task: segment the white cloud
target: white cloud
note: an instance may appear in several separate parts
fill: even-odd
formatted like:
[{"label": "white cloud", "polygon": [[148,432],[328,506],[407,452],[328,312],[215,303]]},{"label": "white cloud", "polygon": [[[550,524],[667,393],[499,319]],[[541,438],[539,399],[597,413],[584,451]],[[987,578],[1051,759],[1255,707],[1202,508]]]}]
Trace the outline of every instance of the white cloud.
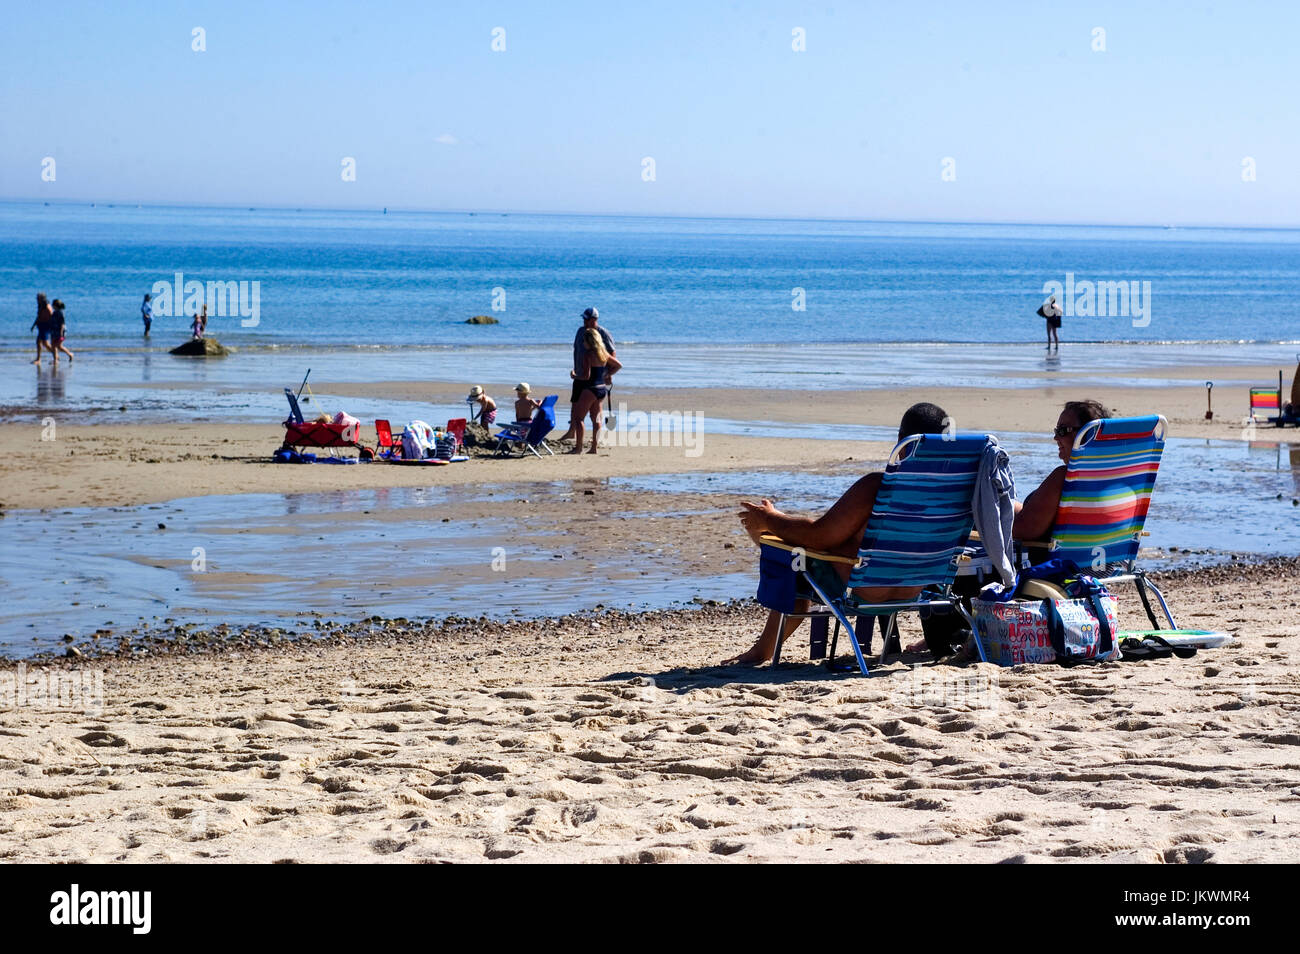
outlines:
[{"label": "white cloud", "polygon": [[448,133],[444,133],[435,138],[435,142],[439,144],[452,146],[453,145],[458,145],[459,141],[456,137]]}]

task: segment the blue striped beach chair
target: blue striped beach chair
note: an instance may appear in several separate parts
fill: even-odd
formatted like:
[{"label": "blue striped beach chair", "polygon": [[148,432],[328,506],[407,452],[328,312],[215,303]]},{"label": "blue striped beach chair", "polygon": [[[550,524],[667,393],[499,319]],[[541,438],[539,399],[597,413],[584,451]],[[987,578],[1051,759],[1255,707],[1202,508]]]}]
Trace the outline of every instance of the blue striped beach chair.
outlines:
[{"label": "blue striped beach chair", "polygon": [[1105,584],[1134,583],[1152,626],[1159,626],[1147,593],[1154,593],[1171,629],[1177,628],[1164,596],[1137,563],[1143,529],[1165,443],[1166,419],[1158,414],[1143,417],[1109,418],[1090,422],[1076,434],[1048,549],[1050,557],[1070,560]]},{"label": "blue striped beach chair", "polygon": [[[851,617],[893,617],[900,612],[959,612],[974,629],[972,620],[951,588],[973,526],[972,497],[988,435],[934,435],[911,435],[900,442],[891,453],[859,549],[857,560],[795,548],[772,536],[762,537],[759,602],[781,614],[773,666],[779,662],[786,618],[834,617],[836,641],[841,627],[848,633],[861,674],[870,675]],[[853,596],[855,588],[928,587],[915,599],[874,603]],[[827,587],[808,566],[810,561],[854,563],[844,589]],[[793,612],[796,578],[801,578],[822,604],[803,614]],[[832,642],[829,664],[833,666],[836,643]]]},{"label": "blue striped beach chair", "polygon": [[554,452],[545,439],[556,427],[555,406],[559,395],[551,395],[546,397],[529,422],[517,422],[500,425],[503,429],[497,436],[497,443],[495,447],[496,456],[508,456],[514,446],[520,446],[540,458],[539,447],[554,457]]}]

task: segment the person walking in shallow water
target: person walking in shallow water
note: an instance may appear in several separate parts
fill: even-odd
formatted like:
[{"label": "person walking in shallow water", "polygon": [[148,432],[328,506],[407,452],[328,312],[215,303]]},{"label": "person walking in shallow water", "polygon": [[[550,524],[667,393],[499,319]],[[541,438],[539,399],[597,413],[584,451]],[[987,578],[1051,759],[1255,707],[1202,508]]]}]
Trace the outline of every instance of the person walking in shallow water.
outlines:
[{"label": "person walking in shallow water", "polygon": [[1046,320],[1047,341],[1046,350],[1052,350],[1053,346],[1059,351],[1059,339],[1058,332],[1062,324],[1062,310],[1056,302],[1054,295],[1038,309],[1037,314]]},{"label": "person walking in shallow water", "polygon": [[37,293],[36,297],[38,309],[36,318],[31,327],[36,331],[36,356],[32,364],[40,365],[42,348],[48,349],[54,356],[57,364],[57,354],[51,340],[53,320],[53,313],[44,293]]},{"label": "person walking in shallow water", "polygon": [[52,311],[50,343],[53,354],[53,365],[57,368],[59,352],[66,354],[70,363],[75,355],[63,345],[66,332],[66,321],[64,315],[64,303],[56,298],[52,304]]},{"label": "person walking in shallow water", "polygon": [[149,338],[152,321],[152,314],[151,295],[145,293],[141,307],[141,314],[144,327],[144,337]]}]

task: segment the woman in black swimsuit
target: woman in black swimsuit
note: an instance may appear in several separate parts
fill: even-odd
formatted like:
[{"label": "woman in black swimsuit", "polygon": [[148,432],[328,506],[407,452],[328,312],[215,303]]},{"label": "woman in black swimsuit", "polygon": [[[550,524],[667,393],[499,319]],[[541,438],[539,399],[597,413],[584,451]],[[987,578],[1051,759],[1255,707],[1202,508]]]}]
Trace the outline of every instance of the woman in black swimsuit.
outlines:
[{"label": "woman in black swimsuit", "polygon": [[581,453],[584,434],[584,418],[590,416],[593,427],[590,454],[597,453],[598,435],[602,426],[601,417],[602,405],[609,392],[609,382],[612,375],[622,368],[621,363],[606,351],[600,333],[593,328],[584,330],[584,352],[580,372],[571,371],[571,376],[576,381],[575,390],[581,389],[575,405],[574,422],[575,447],[570,453]]}]

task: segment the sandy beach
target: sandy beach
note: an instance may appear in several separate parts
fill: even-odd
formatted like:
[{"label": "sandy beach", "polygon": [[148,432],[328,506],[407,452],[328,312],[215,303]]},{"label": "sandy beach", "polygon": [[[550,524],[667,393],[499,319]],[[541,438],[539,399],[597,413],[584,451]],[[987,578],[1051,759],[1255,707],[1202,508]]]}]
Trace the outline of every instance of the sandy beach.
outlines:
[{"label": "sandy beach", "polygon": [[752,636],[761,611],[745,606],[509,624],[366,624],[294,646],[102,661],[102,709],[20,708],[5,714],[0,772],[0,856],[9,861],[605,861],[1123,862],[1128,863],[1289,862],[1300,860],[1300,793],[1297,787],[1297,560],[1171,575],[1162,581],[1184,624],[1224,626],[1239,635],[1239,646],[1178,659],[1072,668],[935,665],[918,656],[891,660],[868,679],[806,665],[806,642],[794,645],[778,670],[722,669],[715,663]]}]

